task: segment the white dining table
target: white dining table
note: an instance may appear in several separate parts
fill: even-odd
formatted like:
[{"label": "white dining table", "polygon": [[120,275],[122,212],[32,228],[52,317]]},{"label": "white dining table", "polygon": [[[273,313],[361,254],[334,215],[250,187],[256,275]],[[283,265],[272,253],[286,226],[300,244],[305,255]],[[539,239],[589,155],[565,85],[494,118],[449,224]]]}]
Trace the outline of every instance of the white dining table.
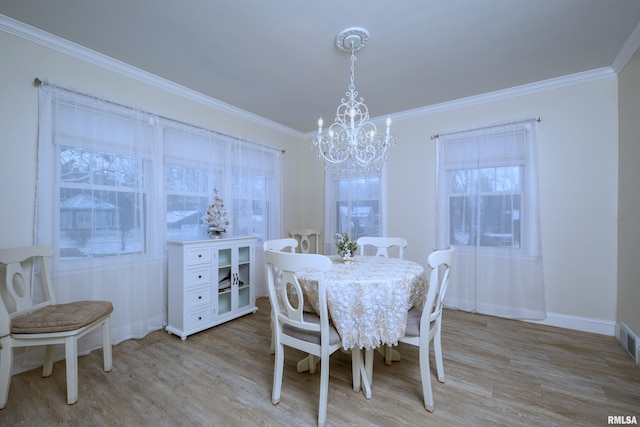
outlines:
[{"label": "white dining table", "polygon": [[[354,262],[345,262],[339,257],[332,255],[333,267],[325,273],[325,283],[329,314],[342,340],[343,350],[359,351],[366,350],[366,363],[361,363],[361,378],[354,378],[354,389],[359,391],[361,379],[363,392],[367,398],[371,398],[371,387],[373,362],[372,350],[378,349],[383,345],[397,345],[400,337],[404,336],[407,320],[407,312],[411,307],[424,305],[428,287],[425,271],[421,265],[411,261],[377,256],[356,256]],[[305,310],[317,312],[317,273],[303,270],[297,274],[305,294]],[[309,357],[298,362],[298,372],[309,370]],[[361,352],[358,360],[363,361]]]}]

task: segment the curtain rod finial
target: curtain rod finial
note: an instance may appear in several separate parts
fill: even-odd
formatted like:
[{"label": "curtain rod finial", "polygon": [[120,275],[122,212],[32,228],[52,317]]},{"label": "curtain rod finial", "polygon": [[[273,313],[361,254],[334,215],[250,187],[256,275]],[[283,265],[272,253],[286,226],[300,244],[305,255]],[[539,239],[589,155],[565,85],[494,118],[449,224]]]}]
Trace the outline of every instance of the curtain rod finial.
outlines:
[{"label": "curtain rod finial", "polygon": [[38,78],[36,77],[34,80],[33,85],[37,87],[41,85],[42,83],[42,81]]}]

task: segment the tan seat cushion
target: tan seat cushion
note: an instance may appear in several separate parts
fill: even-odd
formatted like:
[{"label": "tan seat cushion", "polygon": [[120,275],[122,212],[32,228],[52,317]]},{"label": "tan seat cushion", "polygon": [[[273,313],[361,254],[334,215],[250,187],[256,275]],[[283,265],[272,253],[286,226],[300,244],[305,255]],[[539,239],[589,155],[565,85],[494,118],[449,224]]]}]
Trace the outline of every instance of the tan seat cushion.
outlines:
[{"label": "tan seat cushion", "polygon": [[12,333],[47,333],[68,331],[80,328],[93,322],[109,314],[113,311],[112,303],[108,301],[79,301],[70,303],[51,305],[12,320]]},{"label": "tan seat cushion", "polygon": [[[291,336],[311,343],[321,345],[321,333],[319,332],[300,329],[290,325],[286,324],[283,327],[283,333]],[[332,345],[341,341],[341,338],[332,322],[329,322],[329,344]],[[303,320],[306,322],[320,324],[320,317],[314,313],[303,312]]]}]

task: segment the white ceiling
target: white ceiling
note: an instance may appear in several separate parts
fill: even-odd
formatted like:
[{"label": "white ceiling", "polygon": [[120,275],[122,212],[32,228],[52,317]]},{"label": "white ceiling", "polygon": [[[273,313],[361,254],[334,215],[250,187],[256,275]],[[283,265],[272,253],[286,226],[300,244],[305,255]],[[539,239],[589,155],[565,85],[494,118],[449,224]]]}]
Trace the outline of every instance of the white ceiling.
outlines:
[{"label": "white ceiling", "polygon": [[356,55],[356,86],[374,118],[545,80],[613,66],[625,43],[640,26],[640,0],[350,0],[346,1],[260,0],[0,0],[0,13],[139,68],[221,101],[302,132],[314,131],[319,116],[330,122],[349,82],[349,54],[336,48],[335,37],[343,29],[354,26],[365,27],[370,33],[368,45]]}]

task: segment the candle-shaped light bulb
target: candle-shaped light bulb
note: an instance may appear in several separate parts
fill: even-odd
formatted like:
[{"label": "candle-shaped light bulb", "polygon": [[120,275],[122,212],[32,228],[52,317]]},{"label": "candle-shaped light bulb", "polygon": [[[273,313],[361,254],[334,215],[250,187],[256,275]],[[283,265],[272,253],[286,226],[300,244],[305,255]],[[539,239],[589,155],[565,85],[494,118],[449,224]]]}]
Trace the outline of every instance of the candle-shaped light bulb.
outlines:
[{"label": "candle-shaped light bulb", "polygon": [[386,121],[386,135],[388,136],[390,135],[390,131],[391,119],[389,116]]},{"label": "candle-shaped light bulb", "polygon": [[319,118],[318,123],[318,134],[320,135],[322,133],[323,119],[321,118]]}]

